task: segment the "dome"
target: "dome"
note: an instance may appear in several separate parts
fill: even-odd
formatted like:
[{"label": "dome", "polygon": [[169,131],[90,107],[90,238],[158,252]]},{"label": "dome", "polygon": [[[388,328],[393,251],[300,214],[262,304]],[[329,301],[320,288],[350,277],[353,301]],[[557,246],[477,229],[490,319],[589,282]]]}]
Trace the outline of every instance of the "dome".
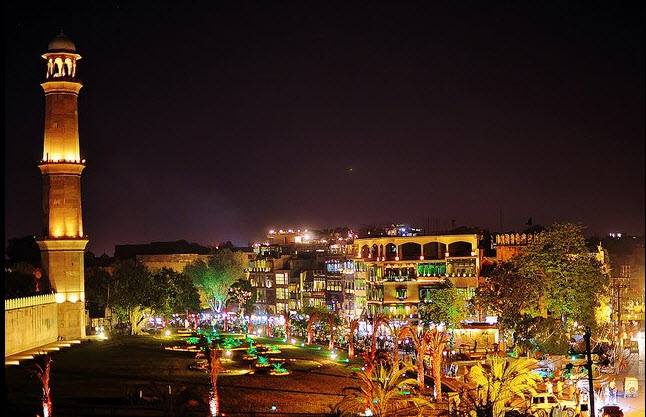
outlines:
[{"label": "dome", "polygon": [[57,51],[76,52],[75,45],[74,43],[62,33],[57,36],[49,43],[48,47],[48,51]]}]

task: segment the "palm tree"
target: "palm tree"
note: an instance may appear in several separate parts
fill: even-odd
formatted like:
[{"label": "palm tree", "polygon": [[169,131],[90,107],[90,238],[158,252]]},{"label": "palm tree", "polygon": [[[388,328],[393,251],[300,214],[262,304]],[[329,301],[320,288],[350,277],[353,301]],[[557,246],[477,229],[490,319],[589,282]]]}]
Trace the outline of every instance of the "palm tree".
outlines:
[{"label": "palm tree", "polygon": [[349,387],[343,390],[347,393],[336,408],[344,415],[354,415],[359,414],[376,416],[374,417],[392,416],[402,412],[419,411],[423,408],[428,408],[432,406],[430,402],[414,392],[415,379],[406,377],[406,372],[415,370],[411,363],[405,362],[399,362],[391,366],[378,365],[374,375],[363,372],[359,374],[359,387]]},{"label": "palm tree", "polygon": [[338,313],[334,312],[329,312],[327,315],[327,321],[329,328],[330,334],[329,347],[328,345],[329,350],[333,350],[334,348],[334,341],[335,331],[336,325],[339,320],[338,315]]},{"label": "palm tree", "polygon": [[222,349],[216,348],[209,351],[209,370],[211,389],[209,405],[211,414],[212,417],[217,417],[219,414],[220,404],[217,384],[217,380],[220,372],[224,369],[221,362]]},{"label": "palm tree", "polygon": [[45,355],[39,360],[40,364],[35,362],[35,372],[37,376],[41,382],[43,391],[42,403],[43,407],[43,417],[52,417],[52,406],[50,388],[50,376],[52,360],[49,355]]},{"label": "palm tree", "polygon": [[354,359],[355,355],[354,342],[354,334],[358,329],[359,325],[359,321],[358,319],[354,319],[349,322],[349,340],[348,355],[349,359]]},{"label": "palm tree", "polygon": [[402,328],[397,335],[396,341],[410,337],[412,340],[416,350],[417,381],[418,388],[422,393],[425,389],[425,382],[424,357],[427,352],[431,337],[431,332],[428,330],[424,330],[420,333],[416,332],[411,326],[407,325]]},{"label": "palm tree", "polygon": [[531,371],[537,367],[537,360],[530,358],[509,359],[496,356],[488,356],[489,365],[483,366],[479,364],[472,367],[468,375],[468,380],[477,386],[475,401],[476,409],[492,409],[492,417],[501,417],[504,413],[505,403],[515,397],[525,398],[526,392],[532,395],[536,394],[536,385],[541,380],[541,376]]},{"label": "palm tree", "polygon": [[376,314],[373,318],[373,327],[371,345],[371,355],[376,357],[376,352],[377,334],[379,329],[382,324],[388,324],[389,320],[387,316],[383,314]]},{"label": "palm tree", "polygon": [[310,345],[312,344],[313,334],[313,328],[314,322],[318,321],[320,317],[320,316],[319,312],[315,311],[313,311],[309,314],[309,318],[307,320],[307,344]]},{"label": "palm tree", "polygon": [[288,340],[289,340],[290,336],[290,329],[291,325],[290,320],[290,316],[288,312],[285,312],[281,315],[283,315],[285,322],[285,339]]},{"label": "palm tree", "polygon": [[393,339],[394,344],[392,354],[392,363],[397,363],[399,360],[399,348],[398,346],[401,339],[399,336],[400,332],[405,327],[397,327],[395,323],[387,323],[386,325],[388,329],[394,340]]},{"label": "palm tree", "polygon": [[450,341],[450,336],[442,326],[435,326],[427,333],[428,337],[427,342],[431,357],[431,361],[432,375],[434,383],[434,389],[433,394],[435,399],[441,399],[442,357],[445,346]]}]

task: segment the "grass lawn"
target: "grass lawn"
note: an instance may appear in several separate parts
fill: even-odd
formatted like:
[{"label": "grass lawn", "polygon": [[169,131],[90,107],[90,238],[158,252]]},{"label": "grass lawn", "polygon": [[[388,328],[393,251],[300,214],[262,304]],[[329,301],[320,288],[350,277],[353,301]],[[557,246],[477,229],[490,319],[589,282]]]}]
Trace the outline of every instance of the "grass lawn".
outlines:
[{"label": "grass lawn", "polygon": [[[136,392],[140,387],[152,383],[175,386],[180,385],[194,387],[201,391],[206,399],[208,387],[208,376],[204,372],[189,370],[189,365],[193,362],[194,354],[190,352],[175,352],[162,349],[162,347],[177,344],[180,339],[162,339],[149,336],[133,336],[84,343],[52,354],[51,385],[55,416],[57,404],[61,406],[86,403],[99,404],[109,404],[124,398],[128,392]],[[232,373],[222,373],[219,378],[219,390],[223,412],[230,415],[249,415],[251,409],[259,414],[271,411],[271,406],[276,406],[278,412],[313,413],[325,413],[342,398],[340,394],[343,388],[354,385],[356,380],[351,377],[351,369],[361,365],[331,360],[326,348],[292,346],[277,339],[256,338],[256,344],[277,344],[282,353],[266,355],[280,360],[292,374],[285,376],[275,376],[255,369],[252,362],[242,360],[243,350],[234,350],[231,358],[224,358],[223,366]],[[27,361],[18,366],[6,367],[5,385],[10,409],[33,416],[39,413],[41,389],[37,380],[30,372],[33,367],[33,361]],[[254,374],[240,374],[251,369]]]}]

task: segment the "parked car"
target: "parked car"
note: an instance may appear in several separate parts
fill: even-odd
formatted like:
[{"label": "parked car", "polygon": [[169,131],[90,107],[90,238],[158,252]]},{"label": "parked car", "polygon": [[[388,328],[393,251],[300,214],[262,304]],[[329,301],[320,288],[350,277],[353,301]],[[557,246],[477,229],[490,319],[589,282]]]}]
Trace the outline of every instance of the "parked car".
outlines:
[{"label": "parked car", "polygon": [[531,398],[529,406],[529,413],[539,417],[548,417],[553,408],[557,407],[561,409],[565,417],[574,417],[576,414],[576,402],[574,401],[559,400],[554,394],[546,393],[539,393]]},{"label": "parked car", "polygon": [[601,417],[623,417],[624,415],[622,409],[618,406],[603,406],[599,411],[598,416]]}]

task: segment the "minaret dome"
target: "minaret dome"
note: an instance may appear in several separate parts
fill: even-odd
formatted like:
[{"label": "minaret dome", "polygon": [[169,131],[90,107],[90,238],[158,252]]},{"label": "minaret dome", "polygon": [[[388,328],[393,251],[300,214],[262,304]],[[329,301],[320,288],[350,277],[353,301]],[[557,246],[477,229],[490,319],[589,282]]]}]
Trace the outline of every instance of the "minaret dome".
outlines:
[{"label": "minaret dome", "polygon": [[70,52],[75,53],[76,49],[75,44],[62,32],[58,35],[49,43],[48,48],[48,52]]},{"label": "minaret dome", "polygon": [[76,46],[68,37],[61,32],[49,43],[47,52],[41,56],[47,61],[47,69],[45,79],[49,80],[53,79],[72,80],[76,78],[76,69],[77,61],[81,59],[80,55],[76,53]]}]

